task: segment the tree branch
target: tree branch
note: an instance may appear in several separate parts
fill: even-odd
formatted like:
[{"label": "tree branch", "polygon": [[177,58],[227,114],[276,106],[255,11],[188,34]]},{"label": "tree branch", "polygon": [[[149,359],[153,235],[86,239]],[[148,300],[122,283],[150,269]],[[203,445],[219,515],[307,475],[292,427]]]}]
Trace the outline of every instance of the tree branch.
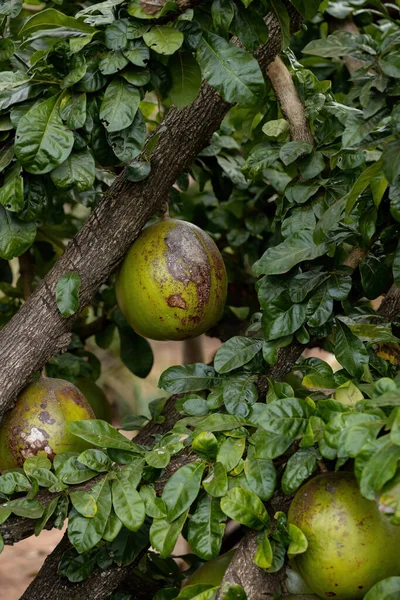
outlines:
[{"label": "tree branch", "polygon": [[29,249],[19,257],[19,267],[20,277],[22,282],[23,296],[25,301],[28,299],[32,292],[32,285],[34,278],[34,263]]},{"label": "tree branch", "polygon": [[291,139],[293,140],[305,141],[313,145],[314,141],[306,115],[304,107],[300,99],[296,89],[290,72],[280,57],[278,55],[267,67],[266,72],[270,80],[283,114],[289,123]]},{"label": "tree branch", "polygon": [[[150,158],[152,168],[150,176],[142,182],[134,183],[127,180],[125,170],[120,174],[80,231],[70,243],[62,256],[21,309],[0,332],[0,415],[12,407],[18,393],[33,374],[37,371],[55,354],[65,351],[70,341],[70,332],[79,313],[66,319],[59,314],[55,301],[55,287],[61,276],[70,272],[79,272],[81,279],[80,295],[80,310],[89,304],[94,293],[117,266],[152,214],[157,211],[180,173],[187,171],[200,150],[207,145],[230,107],[208,83],[203,83],[197,99],[189,106],[181,110],[172,107],[152,138],[157,141]],[[275,17],[271,17],[269,42],[256,53],[263,71],[281,49],[281,35],[279,23]],[[299,14],[291,6],[290,11],[292,25],[295,29],[301,21]]]}]

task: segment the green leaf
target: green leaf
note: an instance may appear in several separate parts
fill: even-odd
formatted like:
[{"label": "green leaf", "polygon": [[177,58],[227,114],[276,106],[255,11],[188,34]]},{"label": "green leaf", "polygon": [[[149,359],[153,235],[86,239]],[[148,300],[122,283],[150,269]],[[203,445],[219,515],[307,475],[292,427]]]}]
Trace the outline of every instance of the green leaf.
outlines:
[{"label": "green leaf", "polygon": [[152,518],[159,519],[165,518],[166,512],[165,504],[161,498],[157,497],[154,488],[150,485],[142,485],[139,491],[139,493],[145,504],[145,510],[147,515]]},{"label": "green leaf", "polygon": [[255,383],[255,376],[252,374],[245,374],[238,376],[229,378],[224,382],[223,389],[223,397],[225,407],[228,413],[236,415],[238,417],[245,417],[249,414],[250,406],[256,402],[258,397],[258,393]]},{"label": "green leaf", "polygon": [[24,182],[21,173],[21,168],[18,162],[6,172],[3,186],[0,189],[0,202],[8,211],[19,212],[24,208]]},{"label": "green leaf", "polygon": [[100,118],[108,132],[112,132],[119,131],[128,127],[132,124],[139,106],[140,98],[140,94],[138,89],[130,85],[123,79],[119,77],[111,82],[106,88],[100,108]]},{"label": "green leaf", "polygon": [[289,123],[284,119],[273,120],[269,121],[263,125],[262,130],[267,136],[277,138],[283,135],[286,135],[289,131]]},{"label": "green leaf", "polygon": [[229,0],[213,0],[211,7],[211,14],[213,22],[213,28],[217,34],[225,38],[228,36],[229,29],[235,15],[234,4]]},{"label": "green leaf", "polygon": [[0,207],[0,258],[8,260],[21,255],[32,245],[36,235],[36,224],[33,222],[22,222],[11,212],[6,211],[1,205]]},{"label": "green leaf", "polygon": [[63,317],[70,317],[78,311],[79,307],[79,290],[81,283],[80,273],[74,272],[62,276],[56,284],[56,303],[59,311]]},{"label": "green leaf", "polygon": [[302,531],[298,527],[293,524],[288,524],[288,531],[290,538],[290,543],[288,549],[287,548],[288,557],[291,558],[306,551],[308,547],[308,541],[306,537]]},{"label": "green leaf", "polygon": [[263,569],[267,569],[272,566],[273,557],[273,553],[271,545],[266,531],[259,533],[257,539],[257,548],[256,552],[254,556],[254,561],[257,566]]},{"label": "green leaf", "polygon": [[[76,456],[69,457],[64,453],[56,456],[54,463],[57,476],[60,480],[69,485],[79,484],[88,480],[96,476],[97,472],[90,469],[78,462]],[[58,460],[61,456],[63,460]]]},{"label": "green leaf", "polygon": [[286,398],[275,400],[267,405],[263,405],[263,411],[256,422],[267,431],[274,435],[281,435],[285,437],[294,439],[299,436],[305,433],[307,426],[309,417],[313,414],[314,410],[308,403],[303,400],[295,398]]},{"label": "green leaf", "polygon": [[354,335],[348,326],[343,322],[338,319],[336,320],[337,328],[334,351],[336,358],[343,367],[353,376],[359,378],[363,376],[365,368],[368,364],[369,360],[369,355],[364,345],[358,337]]},{"label": "green leaf", "polygon": [[152,27],[148,32],[144,33],[143,40],[150,49],[159,54],[166,55],[172,55],[181,47],[184,40],[184,36],[182,32],[176,29],[166,25]]},{"label": "green leaf", "polygon": [[187,396],[185,396],[185,401],[183,402],[182,409],[186,414],[194,416],[203,415],[209,413],[209,408],[206,400],[203,398],[194,394],[190,394]]},{"label": "green leaf", "polygon": [[367,167],[357,179],[350,191],[347,195],[346,210],[346,214],[349,215],[353,209],[355,204],[360,196],[364,191],[371,183],[374,177],[378,175],[382,170],[383,164],[382,160],[380,160]]},{"label": "green leaf", "polygon": [[259,530],[269,526],[269,519],[268,514],[263,504],[256,494],[251,491],[236,487],[229,490],[227,494],[221,499],[221,508],[227,516],[237,522],[253,529]]},{"label": "green leaf", "polygon": [[132,162],[127,166],[125,171],[126,177],[129,181],[133,182],[137,182],[145,180],[149,175],[151,171],[151,162],[141,161],[137,160]]},{"label": "green leaf", "polygon": [[100,472],[108,472],[112,466],[112,462],[108,456],[102,451],[98,449],[89,449],[84,451],[79,455],[78,460],[80,463],[95,471]]},{"label": "green leaf", "polygon": [[125,366],[135,375],[142,378],[147,377],[151,370],[154,362],[152,349],[149,343],[146,339],[139,335],[124,321],[118,320],[117,324],[119,329],[120,345],[120,357]]},{"label": "green leaf", "polygon": [[[363,496],[371,500],[375,499],[376,493],[380,491],[386,483],[395,475],[400,457],[400,446],[392,444],[391,441],[387,441],[381,448],[374,453],[363,469],[360,482],[360,490]],[[379,439],[383,441],[384,438]]]},{"label": "green leaf", "polygon": [[23,473],[15,472],[9,472],[3,474],[0,478],[0,492],[7,495],[13,495],[14,493],[28,491],[31,489],[31,485],[29,481]]},{"label": "green leaf", "polygon": [[266,304],[262,302],[263,314],[262,319],[262,323],[265,337],[268,341],[281,338],[290,335],[299,329],[303,324],[306,319],[307,303],[293,304],[287,291],[278,296],[275,300]]},{"label": "green leaf", "polygon": [[164,468],[169,464],[171,457],[170,453],[167,448],[160,448],[145,453],[144,457],[146,461],[146,463],[155,468],[159,468],[160,469]]},{"label": "green leaf", "polygon": [[204,431],[216,432],[219,431],[227,431],[235,429],[247,424],[248,424],[246,420],[242,418],[239,418],[233,415],[224,414],[220,414],[216,413],[218,414],[213,414],[204,418],[199,425],[197,425],[193,435],[196,435]]},{"label": "green leaf", "polygon": [[150,58],[150,52],[148,47],[140,40],[134,40],[129,43],[129,45],[123,52],[124,56],[134,65],[138,67],[146,67],[148,62]]},{"label": "green leaf", "polygon": [[393,141],[388,144],[384,149],[383,154],[383,170],[386,177],[389,182],[393,184],[396,180],[400,173],[400,141]]},{"label": "green leaf", "polygon": [[172,553],[186,520],[188,513],[188,508],[179,518],[171,522],[165,519],[154,519],[150,528],[150,540],[152,547],[160,553],[161,558],[167,558]]},{"label": "green leaf", "polygon": [[317,14],[321,1],[319,0],[291,0],[291,2],[300,13],[305,19],[305,20],[309,20]]},{"label": "green leaf", "polygon": [[244,463],[244,470],[249,488],[255,493],[264,501],[269,500],[273,495],[276,485],[276,472],[272,460],[265,459],[258,456],[257,455],[253,447],[249,446],[247,457]]},{"label": "green leaf", "polygon": [[183,108],[193,102],[196,98],[199,92],[201,85],[201,70],[196,60],[193,56],[191,52],[177,52],[171,58],[168,64],[172,80],[172,85],[169,91],[168,95],[172,103],[179,108]]},{"label": "green leaf", "polygon": [[19,14],[22,9],[22,0],[4,0],[0,6],[0,15],[10,16],[12,20]]},{"label": "green leaf", "polygon": [[112,448],[130,451],[133,452],[138,452],[138,446],[131,442],[104,420],[81,420],[69,424],[68,427],[69,432],[79,437],[96,446],[108,448]]},{"label": "green leaf", "polygon": [[116,20],[106,27],[105,32],[105,43],[108,48],[114,50],[118,50],[126,48],[128,43],[129,35],[129,21],[126,19],[120,19]]},{"label": "green leaf", "polygon": [[311,297],[307,305],[307,324],[311,327],[319,327],[326,323],[331,316],[333,308],[333,301],[328,292],[327,286],[323,286]]},{"label": "green leaf", "polygon": [[111,491],[107,475],[100,481],[94,485],[90,493],[97,507],[97,511],[94,517],[90,518],[84,517],[74,510],[70,515],[68,525],[68,537],[70,541],[79,553],[87,552],[93,548],[101,539],[105,531],[110,513],[112,504],[111,499]]},{"label": "green leaf", "polygon": [[80,192],[89,190],[93,186],[95,179],[95,161],[92,154],[89,150],[85,150],[75,153],[71,153],[64,163],[63,163],[51,172],[51,178],[56,187],[63,189],[68,189],[74,186]]},{"label": "green leaf", "polygon": [[145,517],[145,505],[141,497],[135,488],[138,482],[135,473],[131,473],[128,467],[118,473],[112,483],[112,495],[113,507],[116,514],[125,527],[131,531],[138,531],[143,524]]},{"label": "green leaf", "polygon": [[237,336],[230,339],[219,348],[214,358],[214,367],[217,372],[221,374],[227,373],[248,363],[260,350],[262,346],[262,340]]},{"label": "green leaf", "polygon": [[5,508],[12,511],[12,513],[20,517],[31,519],[36,519],[41,518],[44,512],[44,508],[38,501],[30,499],[24,498],[13,500],[2,506]]},{"label": "green leaf", "polygon": [[41,518],[36,521],[34,529],[34,535],[38,537],[45,527],[50,518],[52,517],[57,507],[59,499],[58,497],[54,497],[46,506],[44,512]]},{"label": "green leaf", "polygon": [[217,455],[216,460],[223,465],[226,471],[230,471],[236,467],[240,460],[242,456],[245,449],[245,438],[239,438],[227,437],[223,442],[219,448]]},{"label": "green leaf", "polygon": [[95,500],[93,496],[83,491],[78,490],[70,492],[70,498],[73,506],[79,514],[85,517],[89,518],[93,518],[96,514],[97,510],[97,506]]},{"label": "green leaf", "polygon": [[312,231],[306,230],[293,233],[280,244],[270,247],[262,256],[259,260],[255,262],[252,269],[254,274],[258,276],[265,274],[269,275],[286,273],[294,266],[303,261],[308,260],[312,260],[326,253],[328,247],[324,243],[316,245],[313,240],[313,235]]},{"label": "green leaf", "polygon": [[286,143],[280,150],[280,158],[286,166],[292,163],[303,155],[312,153],[313,147],[310,143],[298,140]]},{"label": "green leaf", "polygon": [[301,273],[297,275],[291,280],[289,290],[290,297],[293,302],[301,302],[305,300],[306,296],[324,281],[330,274],[319,269],[312,269],[312,270]]},{"label": "green leaf", "polygon": [[164,371],[161,376],[158,383],[158,387],[163,389],[168,392],[175,393],[179,393],[192,392],[215,387],[219,384],[221,380],[216,373],[213,367],[199,363],[183,366],[173,366]]},{"label": "green leaf", "polygon": [[[109,133],[108,136],[108,140],[112,148],[115,155],[124,163],[130,162],[140,154],[143,148],[146,137],[146,126],[141,111],[139,109],[135,116],[133,123],[127,128],[117,132]],[[147,165],[148,163],[143,163]]]},{"label": "green leaf", "polygon": [[220,463],[216,462],[210,470],[207,476],[203,481],[203,486],[206,491],[210,496],[217,497],[224,497],[228,490],[228,480],[226,470],[224,466]]},{"label": "green leaf", "polygon": [[223,38],[209,31],[203,31],[203,36],[197,52],[197,58],[204,77],[221,95],[227,102],[237,103],[242,107],[250,107],[258,104],[264,94],[265,86],[258,62],[250,54],[228,42]]},{"label": "green leaf", "polygon": [[322,39],[316,39],[311,41],[303,48],[302,52],[306,54],[310,54],[322,57],[331,58],[337,58],[339,57],[353,54],[357,47],[357,36],[355,34],[345,31],[338,31]]},{"label": "green leaf", "polygon": [[199,456],[208,460],[215,458],[218,450],[218,443],[217,439],[213,433],[209,432],[203,432],[194,437],[192,444],[192,450],[198,454]]},{"label": "green leaf", "polygon": [[56,95],[51,97],[30,109],[19,121],[16,132],[15,153],[20,162],[27,171],[34,174],[43,174],[51,171],[66,160],[72,150],[74,139],[72,132],[65,127],[61,118],[59,102],[60,96]]},{"label": "green leaf", "polygon": [[19,32],[19,37],[32,37],[35,33],[37,38],[39,31],[42,36],[46,36],[46,31],[49,31],[49,35],[53,35],[56,31],[59,37],[77,37],[92,34],[96,31],[92,27],[77,19],[68,16],[52,8],[41,11],[30,17],[25,23]]},{"label": "green leaf", "polygon": [[72,93],[72,94],[63,98],[60,105],[60,113],[63,120],[66,121],[67,127],[72,130],[81,128],[84,126],[87,116],[87,98],[86,93]]},{"label": "green leaf", "polygon": [[189,522],[188,529],[188,541],[192,550],[194,551],[196,555],[205,560],[208,560],[217,556],[220,552],[225,526],[222,522],[226,520],[225,514],[221,511],[219,499],[211,497],[207,495],[204,495],[198,500],[196,509]]},{"label": "green leaf", "polygon": [[196,498],[200,488],[202,476],[206,465],[202,463],[192,463],[179,468],[168,480],[162,492],[162,498],[165,503],[167,511],[167,519],[170,523],[175,520],[187,510]]},{"label": "green leaf", "polygon": [[318,454],[314,448],[308,448],[299,450],[289,458],[282,479],[282,491],[288,495],[293,494],[302,484],[305,480],[313,474],[317,466]]},{"label": "green leaf", "polygon": [[99,68],[100,72],[104,75],[111,75],[116,73],[124,68],[128,63],[128,59],[123,55],[121,51],[117,50],[118,51],[110,52],[107,54],[100,60],[99,64]]},{"label": "green leaf", "polygon": [[375,584],[367,593],[364,597],[364,600],[395,600],[398,598],[400,591],[400,577],[390,577]]},{"label": "green leaf", "polygon": [[108,542],[111,542],[115,540],[122,528],[122,522],[118,518],[112,510],[107,521],[106,529],[103,534],[103,539]]}]

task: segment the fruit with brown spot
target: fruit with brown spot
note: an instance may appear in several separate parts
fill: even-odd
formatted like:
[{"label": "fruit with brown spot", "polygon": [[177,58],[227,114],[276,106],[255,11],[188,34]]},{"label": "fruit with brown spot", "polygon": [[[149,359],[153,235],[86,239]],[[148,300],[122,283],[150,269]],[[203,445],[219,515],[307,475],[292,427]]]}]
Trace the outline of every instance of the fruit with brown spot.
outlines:
[{"label": "fruit with brown spot", "polygon": [[227,292],[227,275],[222,257],[214,241],[201,229],[190,223],[168,218],[146,227],[128,251],[117,276],[116,291],[119,306],[126,319],[137,333],[145,337],[157,340],[181,340],[198,336],[212,327],[221,317],[225,304]]},{"label": "fruit with brown spot", "polygon": [[42,378],[25,387],[19,395],[15,406],[3,416],[0,426],[0,471],[22,467],[25,459],[30,456],[44,456],[53,461],[54,456],[62,452],[71,451],[80,452],[89,447],[86,442],[68,432],[67,425],[73,421],[91,419],[95,418],[92,408],[77,387],[65,380],[50,378]]},{"label": "fruit with brown spot", "polygon": [[305,553],[296,556],[293,563],[309,588],[321,598],[333,598],[337,600],[354,600],[361,599],[375,583],[388,577],[400,575],[400,527],[391,524],[389,520],[380,513],[376,502],[365,499],[361,494],[356,480],[350,472],[330,473],[320,474],[308,482],[298,491],[293,500],[288,515],[288,522],[299,527],[308,539],[308,547]]},{"label": "fruit with brown spot", "polygon": [[89,403],[95,415],[96,419],[100,419],[112,423],[112,409],[104,392],[92,379],[86,378],[80,378],[76,380],[75,384],[85,397]]}]

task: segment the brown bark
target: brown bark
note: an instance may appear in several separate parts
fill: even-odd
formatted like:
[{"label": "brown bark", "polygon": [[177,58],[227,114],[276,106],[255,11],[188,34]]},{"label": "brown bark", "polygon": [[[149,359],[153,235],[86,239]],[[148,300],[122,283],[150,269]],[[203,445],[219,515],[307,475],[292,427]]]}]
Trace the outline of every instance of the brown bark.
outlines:
[{"label": "brown bark", "polygon": [[23,296],[25,301],[27,300],[32,292],[32,285],[34,278],[34,265],[30,250],[28,250],[19,257],[19,267],[21,282],[22,282]]},{"label": "brown bark", "polygon": [[[180,110],[172,108],[152,138],[157,141],[150,158],[152,168],[150,176],[144,181],[137,183],[128,182],[124,171],[115,181],[80,231],[70,243],[62,256],[21,309],[0,333],[0,415],[12,407],[18,393],[33,374],[41,368],[54,354],[65,351],[70,341],[70,332],[79,313],[69,318],[63,318],[58,311],[55,301],[55,286],[62,275],[71,272],[78,272],[82,278],[79,296],[81,310],[87,305],[98,288],[116,268],[126,252],[152,214],[158,211],[179,174],[188,170],[199,151],[207,145],[230,107],[208,83],[204,82],[197,98],[190,106]],[[263,71],[275,57],[281,46],[281,37],[279,24],[276,18],[270,18],[270,39],[256,54]],[[291,7],[292,26],[296,28],[302,22],[297,12]]]},{"label": "brown bark", "polygon": [[393,322],[396,318],[400,311],[400,291],[398,287],[394,284],[393,284],[384,298],[378,310],[379,314],[384,317],[385,321],[389,322]]},{"label": "brown bark", "polygon": [[[350,16],[348,18],[341,20],[334,18],[330,19],[329,24],[331,32],[338,31],[347,31],[355,35],[359,35],[360,31]],[[363,62],[357,59],[350,56],[344,56],[342,59],[351,76],[358,69],[364,66]]]},{"label": "brown bark", "polygon": [[304,107],[300,99],[294,84],[291,74],[281,58],[278,55],[268,66],[266,72],[270,80],[283,114],[289,123],[290,133],[291,139],[308,142],[313,145],[314,141],[307,118],[306,117]]}]

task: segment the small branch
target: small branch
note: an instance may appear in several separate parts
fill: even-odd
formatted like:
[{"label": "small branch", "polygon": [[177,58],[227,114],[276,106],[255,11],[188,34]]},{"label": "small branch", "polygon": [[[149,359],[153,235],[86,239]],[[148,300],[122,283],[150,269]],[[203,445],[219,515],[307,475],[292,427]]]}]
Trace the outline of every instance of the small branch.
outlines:
[{"label": "small branch", "polygon": [[36,13],[42,11],[46,6],[46,4],[42,3],[36,5],[25,3],[22,4],[22,9],[29,12]]},{"label": "small branch", "polygon": [[29,249],[19,257],[19,267],[20,277],[22,282],[23,292],[23,296],[25,301],[28,299],[32,292],[32,285],[34,278],[34,263]]},{"label": "small branch", "polygon": [[326,466],[323,460],[324,459],[321,459],[317,461],[317,465],[320,472],[320,473],[324,473],[329,471],[329,470]]},{"label": "small branch", "polygon": [[283,114],[289,123],[291,139],[294,140],[305,141],[313,145],[314,141],[306,116],[304,106],[300,99],[294,84],[291,74],[286,66],[278,55],[267,67],[266,72],[270,80]]},{"label": "small branch", "polygon": [[191,338],[183,341],[182,348],[182,364],[192,364],[200,362],[204,362],[203,341],[203,337],[198,337],[194,338]]},{"label": "small branch", "polygon": [[83,341],[103,331],[104,327],[107,322],[107,315],[101,315],[101,316],[89,323],[81,326],[76,330],[78,334]]}]

